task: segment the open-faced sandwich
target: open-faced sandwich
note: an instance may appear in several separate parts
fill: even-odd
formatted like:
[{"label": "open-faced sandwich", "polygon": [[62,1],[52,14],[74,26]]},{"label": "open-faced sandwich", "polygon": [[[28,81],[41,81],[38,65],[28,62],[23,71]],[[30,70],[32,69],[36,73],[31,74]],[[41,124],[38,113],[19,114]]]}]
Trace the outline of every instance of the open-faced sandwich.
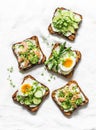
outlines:
[{"label": "open-faced sandwich", "polygon": [[71,47],[66,47],[66,43],[62,44],[58,43],[56,43],[53,48],[51,54],[48,59],[49,60],[46,60],[45,64],[48,70],[50,70],[60,74],[67,78],[70,78],[72,76],[73,72],[74,69],[77,64],[81,58],[81,54],[80,52],[76,50],[72,50]]},{"label": "open-faced sandwich", "polygon": [[59,108],[63,113],[64,114],[67,116],[70,116],[74,111],[75,110],[81,106],[83,106],[88,103],[89,100],[88,99],[82,91],[77,82],[75,81],[69,81],[65,86],[53,91],[52,94],[52,98],[55,102]]},{"label": "open-faced sandwich", "polygon": [[49,88],[44,85],[36,80],[35,78],[30,75],[29,75],[25,77],[24,77],[23,81],[21,85],[18,90],[14,93],[12,97],[14,101],[20,104],[32,112],[35,112],[39,109],[40,105],[43,101],[49,94]]},{"label": "open-faced sandwich", "polygon": [[54,15],[52,19],[52,23],[49,25],[48,29],[51,34],[55,34],[60,35],[67,38],[68,39],[72,41],[75,39],[77,31],[82,20],[82,16],[79,14],[73,12],[67,9],[63,8],[57,8],[54,13]]},{"label": "open-faced sandwich", "polygon": [[39,43],[37,36],[33,36],[33,37],[27,39],[21,42],[13,44],[12,49],[17,59],[19,68],[21,70],[26,70],[33,67],[35,65],[45,63],[43,62],[47,59],[46,58],[41,49]]}]

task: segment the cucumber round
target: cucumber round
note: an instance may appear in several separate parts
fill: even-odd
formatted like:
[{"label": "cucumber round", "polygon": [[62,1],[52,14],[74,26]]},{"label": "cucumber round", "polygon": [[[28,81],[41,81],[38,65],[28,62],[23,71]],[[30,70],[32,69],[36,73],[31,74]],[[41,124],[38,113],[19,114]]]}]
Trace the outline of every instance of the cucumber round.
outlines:
[{"label": "cucumber round", "polygon": [[40,104],[42,100],[39,98],[37,98],[33,97],[33,104],[38,105]]},{"label": "cucumber round", "polygon": [[26,100],[24,102],[25,105],[31,105],[32,103],[30,101]]},{"label": "cucumber round", "polygon": [[42,90],[37,90],[34,95],[36,98],[42,98],[43,97],[43,93]]}]

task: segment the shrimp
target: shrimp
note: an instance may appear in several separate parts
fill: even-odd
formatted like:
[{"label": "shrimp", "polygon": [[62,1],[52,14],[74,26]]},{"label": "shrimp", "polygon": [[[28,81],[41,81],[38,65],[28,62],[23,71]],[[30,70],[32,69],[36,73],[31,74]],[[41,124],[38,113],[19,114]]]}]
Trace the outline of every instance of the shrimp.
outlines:
[{"label": "shrimp", "polygon": [[23,61],[24,59],[20,57],[18,57],[18,61],[19,63]]},{"label": "shrimp", "polygon": [[29,60],[25,60],[24,65],[24,67],[27,67],[29,63]]},{"label": "shrimp", "polygon": [[77,94],[73,96],[72,99],[73,100],[80,98],[80,96],[81,95]]},{"label": "shrimp", "polygon": [[28,49],[28,44],[27,46],[26,42],[22,42],[21,44],[25,47],[22,49],[22,52],[26,52]]},{"label": "shrimp", "polygon": [[40,59],[41,56],[40,51],[36,50],[34,50],[34,52]]},{"label": "shrimp", "polygon": [[61,97],[60,98],[59,96],[58,101],[62,102],[65,101],[65,98]]}]

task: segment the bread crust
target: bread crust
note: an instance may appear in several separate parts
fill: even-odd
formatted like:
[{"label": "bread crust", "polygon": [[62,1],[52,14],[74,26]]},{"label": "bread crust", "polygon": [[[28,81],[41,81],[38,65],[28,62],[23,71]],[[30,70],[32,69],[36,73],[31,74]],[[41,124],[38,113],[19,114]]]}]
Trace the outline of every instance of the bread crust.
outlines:
[{"label": "bread crust", "polygon": [[[62,87],[57,89],[52,92],[51,96],[53,100],[61,111],[62,111],[63,114],[68,117],[72,115],[73,112],[82,106],[86,105],[87,103],[88,105],[89,100],[85,94],[83,92],[76,81],[74,80],[69,81],[64,87]],[[64,112],[64,110],[58,103],[55,98],[55,92],[62,89],[63,88],[67,85],[73,84],[71,83],[73,83],[77,84],[78,88],[79,88],[81,93],[82,93],[85,98],[85,102],[84,100],[83,103],[72,111],[66,112]]]},{"label": "bread crust", "polygon": [[[68,36],[68,37],[63,35],[63,34],[59,32],[55,32],[52,28],[51,23],[48,27],[48,30],[50,34],[54,35],[58,35],[69,40],[74,41],[76,37],[77,31],[79,29],[75,29],[75,33],[71,34],[73,35]],[[58,9],[62,10],[66,10],[70,11],[68,9],[61,7],[62,8],[57,8],[54,13],[53,16],[52,20],[54,18],[55,14]],[[82,15],[81,15],[77,13],[73,12],[75,14],[79,15],[81,17],[81,21],[80,21],[79,26],[79,28],[82,21],[83,18]]]},{"label": "bread crust", "polygon": [[[42,103],[46,98],[49,94],[50,92],[49,88],[43,84],[38,81],[38,82],[46,88],[49,90],[46,90],[46,91],[42,99],[42,102],[38,105],[37,106],[32,108],[32,107],[27,106],[29,105],[21,104],[18,100],[17,102],[16,95],[18,91],[18,89],[12,96],[12,98],[14,102],[24,107],[28,110],[32,112],[37,112],[40,107],[40,106]],[[22,85],[24,81],[28,78],[30,78],[37,81],[33,76],[29,75],[28,75],[26,76],[25,76],[22,83],[21,83]]]},{"label": "bread crust", "polygon": [[[36,64],[32,64],[29,66],[25,68],[23,68],[21,67],[19,61],[18,63],[18,67],[20,71],[25,71],[32,68],[33,66],[43,64],[45,62],[46,58],[46,57],[43,52],[40,46],[39,41],[37,36],[33,36],[24,40],[30,39],[31,40],[35,40],[36,42],[37,48],[38,46],[43,56],[42,60],[38,63]],[[12,49],[15,56],[18,62],[18,57],[16,53],[15,54],[15,50],[14,46],[17,44],[21,44],[23,41],[16,43],[12,45]]]},{"label": "bread crust", "polygon": [[[76,50],[73,51],[75,52],[77,56],[76,61],[76,63],[73,69],[69,74],[65,75],[58,72],[55,72],[53,69],[49,70],[47,64],[46,66],[47,70],[52,71],[59,74],[60,75],[64,76],[66,78],[71,78],[74,72],[75,68],[81,59],[81,52]],[[55,44],[50,55],[48,59],[52,56],[52,53],[55,48],[61,45],[59,44],[61,43],[55,43]]]}]

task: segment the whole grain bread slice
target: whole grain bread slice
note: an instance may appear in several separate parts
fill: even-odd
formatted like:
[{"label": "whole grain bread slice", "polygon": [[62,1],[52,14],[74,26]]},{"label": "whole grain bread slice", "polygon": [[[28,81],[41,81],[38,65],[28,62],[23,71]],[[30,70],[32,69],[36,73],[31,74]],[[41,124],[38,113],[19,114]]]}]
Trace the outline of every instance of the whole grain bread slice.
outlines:
[{"label": "whole grain bread slice", "polygon": [[[61,111],[62,111],[63,114],[68,117],[71,116],[74,111],[80,107],[85,105],[88,104],[89,100],[85,94],[83,92],[76,81],[74,80],[69,81],[65,86],[64,86],[60,88],[58,88],[58,89],[53,91],[51,95],[51,96],[53,100]],[[64,110],[58,103],[55,97],[55,93],[59,90],[60,90],[66,86],[67,84],[69,86],[71,84],[73,83],[77,84],[78,87],[80,91],[83,95],[85,97],[85,101],[82,101],[84,102],[72,111],[66,112],[64,112]]]},{"label": "whole grain bread slice", "polygon": [[[69,36],[68,37],[63,35],[63,34],[59,32],[55,32],[52,28],[51,23],[48,27],[48,30],[50,34],[54,35],[58,35],[62,37],[66,38],[72,41],[75,40],[77,32],[78,29],[75,29],[75,33],[74,33]],[[58,9],[62,10],[66,10],[70,11],[68,9],[61,7],[62,8],[58,8],[55,10],[52,20],[54,18],[55,14]],[[81,22],[79,23],[79,27],[81,23],[83,18],[81,17],[83,16],[77,13],[73,12],[75,14],[80,16],[81,18]]]},{"label": "whole grain bread slice", "polygon": [[38,105],[36,107],[32,107],[34,108],[27,106],[29,105],[22,104],[18,101],[17,101],[16,97],[18,90],[12,95],[12,97],[13,101],[24,107],[30,111],[33,112],[39,111],[37,110],[41,107],[40,106],[42,103],[46,98],[49,94],[50,92],[49,88],[35,79],[35,78],[30,75],[26,75],[28,76],[25,76],[22,83],[21,83],[22,85],[24,81],[28,78],[30,78],[37,81],[38,82],[46,88],[46,91],[42,99],[42,102]]},{"label": "whole grain bread slice", "polygon": [[[46,57],[43,52],[40,46],[39,41],[37,36],[33,36],[31,37],[26,39],[23,41],[27,40],[28,39],[37,41],[36,42],[37,47],[40,49],[40,50],[43,56],[42,59],[39,63],[35,64],[30,64],[32,65],[25,67],[27,68],[23,68],[21,67],[19,61],[18,63],[18,67],[20,71],[24,71],[29,69],[36,65],[39,65],[44,63],[46,59]],[[24,41],[21,42],[19,42],[12,45],[12,49],[15,56],[18,62],[18,57],[16,53],[15,54],[15,50],[14,46],[17,44],[20,44]]]},{"label": "whole grain bread slice", "polygon": [[[58,72],[55,72],[53,69],[49,70],[47,64],[46,66],[47,70],[52,71],[61,75],[65,77],[66,78],[71,78],[74,72],[75,68],[81,59],[81,52],[76,50],[73,51],[76,53],[77,56],[76,61],[75,67],[74,65],[73,69],[69,74],[65,75]],[[55,48],[61,45],[59,44],[61,43],[55,43],[55,44],[50,55],[48,59],[52,57],[52,53]]]}]

